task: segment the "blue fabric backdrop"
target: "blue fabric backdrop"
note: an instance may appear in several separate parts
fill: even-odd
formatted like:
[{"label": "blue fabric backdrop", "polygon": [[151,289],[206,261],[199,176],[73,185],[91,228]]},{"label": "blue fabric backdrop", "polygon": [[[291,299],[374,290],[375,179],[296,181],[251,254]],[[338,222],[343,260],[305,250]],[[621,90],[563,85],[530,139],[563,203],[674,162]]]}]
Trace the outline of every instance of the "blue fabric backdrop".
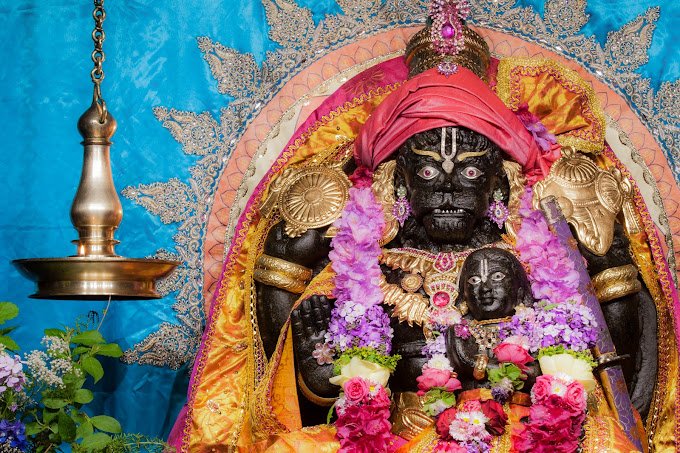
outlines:
[{"label": "blue fabric backdrop", "polygon": [[[81,171],[82,151],[75,121],[91,102],[91,2],[82,0],[0,0],[0,128],[2,132],[0,163],[4,176],[0,184],[0,271],[5,283],[0,292],[0,300],[15,301],[21,310],[16,337],[25,350],[39,346],[43,328],[72,323],[76,316],[104,308],[101,302],[44,301],[27,299],[34,287],[11,266],[11,259],[71,255],[75,251],[70,241],[77,236],[70,223],[68,213]],[[217,92],[216,84],[197,46],[196,38],[202,35],[243,52],[252,52],[259,63],[274,45],[268,38],[264,9],[259,1],[221,0],[166,1],[130,0],[107,3],[104,98],[119,123],[112,154],[114,179],[119,190],[126,186],[178,178],[187,181],[194,157],[189,156],[153,116],[152,107],[160,105],[195,112],[209,111],[216,117],[229,98]],[[165,437],[184,399],[188,380],[187,369],[176,371],[145,366],[127,366],[112,360],[106,364],[106,378],[97,387],[95,406],[121,420],[125,430]],[[592,17],[584,31],[603,44],[609,31],[620,27],[654,5],[662,8],[650,52],[651,62],[639,70],[657,86],[662,82],[676,80],[680,75],[680,49],[679,45],[680,3],[675,0],[589,0],[587,11]],[[158,301],[114,303],[102,328],[105,337],[120,342],[124,349],[140,341],[164,321],[174,322],[173,295]],[[117,236],[122,242],[117,251],[124,256],[141,257],[150,255],[160,248],[173,249],[174,225],[167,225],[126,199],[122,199],[125,215]],[[306,0],[297,2],[313,10],[315,20],[340,10],[333,0]],[[542,2],[521,0],[518,4],[531,5],[543,12]]]}]

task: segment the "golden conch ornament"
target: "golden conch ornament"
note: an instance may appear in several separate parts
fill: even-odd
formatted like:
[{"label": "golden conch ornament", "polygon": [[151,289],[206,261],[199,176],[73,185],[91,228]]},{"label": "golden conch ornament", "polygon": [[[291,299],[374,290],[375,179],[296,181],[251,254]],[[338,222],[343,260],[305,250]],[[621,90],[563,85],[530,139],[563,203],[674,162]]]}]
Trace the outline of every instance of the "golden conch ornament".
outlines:
[{"label": "golden conch ornament", "polygon": [[[598,167],[592,160],[569,147],[564,147],[562,151],[563,157],[554,163],[548,177],[534,186],[534,208],[538,207],[541,200],[549,196],[554,196],[568,223],[574,227],[579,241],[594,254],[602,256],[607,252],[612,243],[616,217],[623,207],[628,208],[631,201],[632,185],[617,169],[604,170]],[[626,220],[628,226],[636,222],[630,215],[630,209],[624,209]]]},{"label": "golden conch ornament", "polygon": [[324,227],[333,223],[340,215],[349,196],[350,181],[341,168],[322,166],[312,166],[301,168],[291,168],[284,171],[271,185],[269,194],[263,202],[261,209],[262,214],[269,218],[277,208],[285,223],[284,231],[291,237],[298,237],[310,229]]}]

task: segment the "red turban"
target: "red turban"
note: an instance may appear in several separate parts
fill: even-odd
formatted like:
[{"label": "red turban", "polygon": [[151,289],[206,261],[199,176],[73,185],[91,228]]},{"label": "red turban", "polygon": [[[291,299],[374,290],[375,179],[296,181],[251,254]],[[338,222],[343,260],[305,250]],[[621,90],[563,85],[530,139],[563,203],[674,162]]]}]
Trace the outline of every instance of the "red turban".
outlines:
[{"label": "red turban", "polygon": [[410,137],[417,133],[432,129],[449,126],[466,127],[487,137],[522,167],[530,183],[547,176],[550,166],[556,156],[543,155],[532,136],[513,112],[509,110],[485,83],[468,69],[460,67],[456,73],[447,77],[431,69],[407,81],[385,99],[374,111],[363,127],[355,143],[355,159],[362,165],[374,170],[387,159]]}]

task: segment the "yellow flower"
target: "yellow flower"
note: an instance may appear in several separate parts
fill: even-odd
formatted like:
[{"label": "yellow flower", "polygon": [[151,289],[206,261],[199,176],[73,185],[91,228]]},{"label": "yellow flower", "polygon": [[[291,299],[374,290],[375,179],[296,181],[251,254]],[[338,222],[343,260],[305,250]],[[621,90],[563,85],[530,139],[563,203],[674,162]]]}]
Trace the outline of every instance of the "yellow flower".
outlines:
[{"label": "yellow flower", "polygon": [[343,386],[345,382],[354,377],[358,376],[384,387],[386,386],[391,372],[386,368],[376,363],[364,360],[354,356],[347,365],[342,366],[340,375],[330,378],[330,382],[336,385]]},{"label": "yellow flower", "polygon": [[586,361],[565,353],[551,356],[544,356],[538,359],[542,373],[548,375],[565,375],[580,382],[588,393],[596,388],[596,382],[590,366]]}]

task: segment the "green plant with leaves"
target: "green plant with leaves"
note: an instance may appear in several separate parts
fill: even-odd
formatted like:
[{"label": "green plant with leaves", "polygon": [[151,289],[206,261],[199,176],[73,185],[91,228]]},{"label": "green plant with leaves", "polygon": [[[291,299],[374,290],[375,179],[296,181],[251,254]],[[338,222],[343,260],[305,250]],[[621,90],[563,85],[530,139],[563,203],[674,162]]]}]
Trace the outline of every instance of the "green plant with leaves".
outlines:
[{"label": "green plant with leaves", "polygon": [[[104,368],[99,360],[103,357],[119,358],[123,353],[118,344],[107,342],[99,331],[101,322],[95,327],[97,315],[84,322],[77,320],[74,327],[45,330],[41,343],[45,349],[29,351],[22,362],[18,355],[9,354],[19,350],[19,346],[8,336],[15,327],[0,327],[0,447],[7,447],[17,451],[27,451],[42,453],[62,451],[67,444],[73,452],[88,453],[156,452],[167,451],[168,447],[164,442],[134,434],[122,434],[121,424],[114,418],[106,415],[92,415],[86,406],[95,398],[91,388],[104,377]],[[0,326],[18,315],[18,308],[10,302],[0,302]]]}]

